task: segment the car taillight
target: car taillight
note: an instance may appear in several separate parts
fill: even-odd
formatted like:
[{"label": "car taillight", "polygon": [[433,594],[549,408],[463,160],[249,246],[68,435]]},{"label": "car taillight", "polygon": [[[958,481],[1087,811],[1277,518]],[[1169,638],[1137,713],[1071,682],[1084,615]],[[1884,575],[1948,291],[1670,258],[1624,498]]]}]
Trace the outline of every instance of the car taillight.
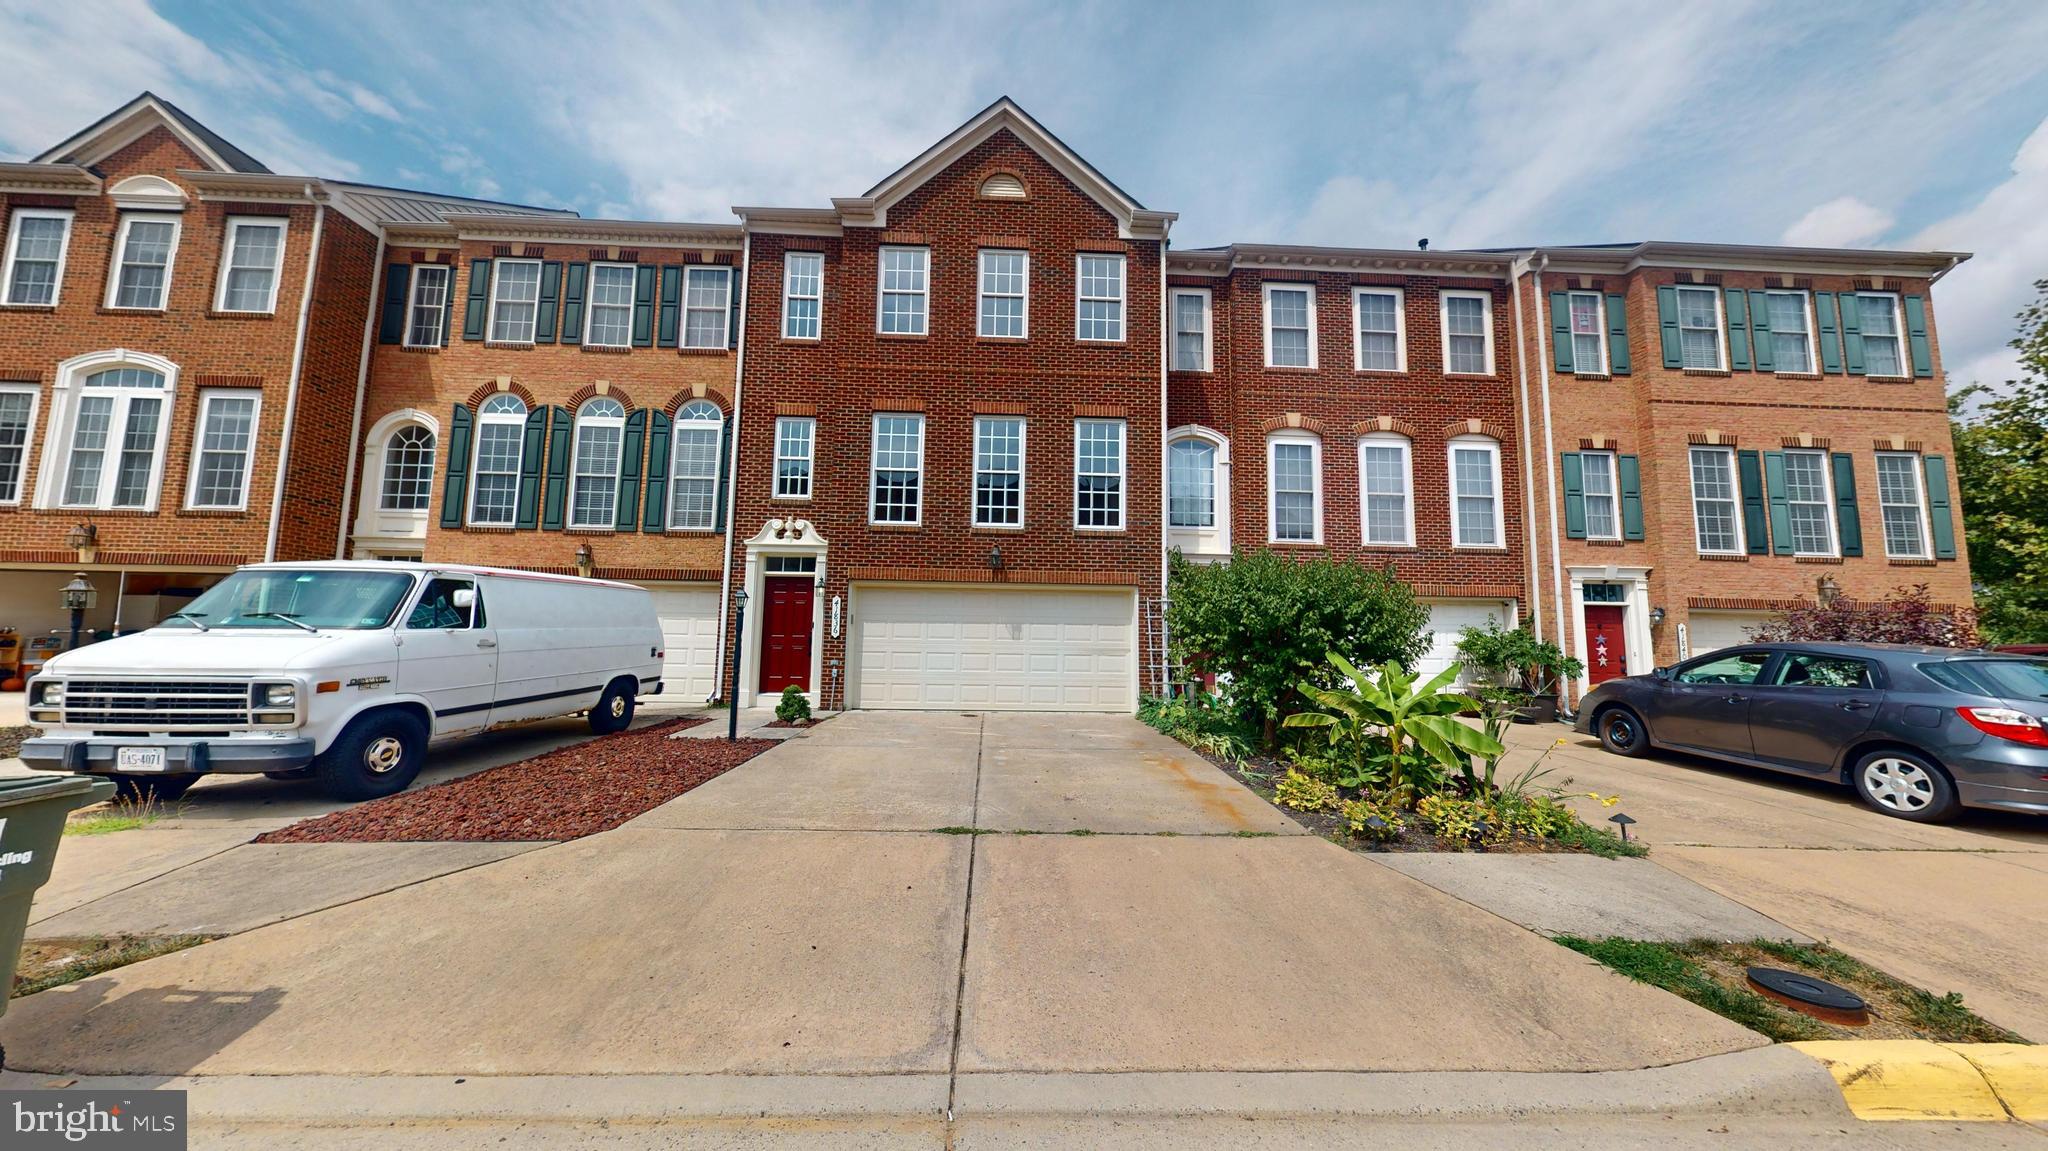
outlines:
[{"label": "car taillight", "polygon": [[1959,707],[1957,713],[1974,727],[1987,734],[2029,746],[2048,747],[2048,730],[2039,718],[2010,708],[1984,707]]}]

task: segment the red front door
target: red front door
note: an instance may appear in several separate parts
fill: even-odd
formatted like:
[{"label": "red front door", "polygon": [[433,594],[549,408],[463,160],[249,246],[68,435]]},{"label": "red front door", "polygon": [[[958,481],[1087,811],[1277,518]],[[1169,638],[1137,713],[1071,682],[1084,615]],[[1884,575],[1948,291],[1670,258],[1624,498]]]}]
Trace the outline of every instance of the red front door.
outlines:
[{"label": "red front door", "polygon": [[1624,607],[1617,605],[1588,605],[1584,607],[1587,679],[1591,685],[1628,674],[1624,629]]},{"label": "red front door", "polygon": [[778,693],[792,684],[802,691],[810,690],[809,679],[813,625],[813,577],[804,575],[791,577],[771,576],[766,578],[765,606],[761,627],[762,640],[759,685],[760,691]]}]

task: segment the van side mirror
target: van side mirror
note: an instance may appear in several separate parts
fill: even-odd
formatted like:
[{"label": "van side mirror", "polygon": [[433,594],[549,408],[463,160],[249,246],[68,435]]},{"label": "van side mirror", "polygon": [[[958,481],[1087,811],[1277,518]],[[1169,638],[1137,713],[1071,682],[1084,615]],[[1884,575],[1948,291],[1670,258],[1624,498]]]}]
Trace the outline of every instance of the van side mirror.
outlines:
[{"label": "van side mirror", "polygon": [[476,594],[473,588],[458,588],[453,591],[450,602],[453,607],[459,610],[467,611],[474,606],[476,599]]}]

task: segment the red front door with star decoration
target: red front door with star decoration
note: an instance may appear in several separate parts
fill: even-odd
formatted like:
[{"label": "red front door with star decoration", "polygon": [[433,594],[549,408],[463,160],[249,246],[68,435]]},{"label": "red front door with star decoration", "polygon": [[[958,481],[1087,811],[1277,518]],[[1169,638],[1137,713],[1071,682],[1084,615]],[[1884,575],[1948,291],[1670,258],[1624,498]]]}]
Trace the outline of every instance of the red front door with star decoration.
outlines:
[{"label": "red front door with star decoration", "polygon": [[1584,607],[1587,679],[1593,685],[1628,674],[1624,629],[1624,607],[1617,605],[1599,605],[1589,604]]}]

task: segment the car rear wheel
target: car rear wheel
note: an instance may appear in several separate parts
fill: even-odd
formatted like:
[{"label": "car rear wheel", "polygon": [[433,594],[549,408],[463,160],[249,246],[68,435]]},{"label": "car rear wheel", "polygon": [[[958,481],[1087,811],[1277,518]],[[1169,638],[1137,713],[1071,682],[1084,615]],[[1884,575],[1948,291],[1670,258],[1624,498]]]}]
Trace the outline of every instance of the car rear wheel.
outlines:
[{"label": "car rear wheel", "polygon": [[1628,707],[1616,706],[1601,713],[1596,720],[1596,730],[1603,747],[1611,753],[1626,757],[1639,757],[1647,753],[1649,743],[1647,732],[1640,717]]},{"label": "car rear wheel", "polygon": [[1939,822],[1952,818],[1960,808],[1954,784],[1942,768],[1922,755],[1901,750],[1883,749],[1864,756],[1852,770],[1852,781],[1863,800],[1882,814],[1918,822]]},{"label": "car rear wheel", "polygon": [[336,799],[353,801],[373,799],[403,791],[416,777],[422,765],[427,736],[419,719],[402,712],[388,711],[357,717],[316,761],[313,772],[327,794]]},{"label": "car rear wheel", "polygon": [[607,686],[599,701],[589,712],[588,721],[593,732],[600,735],[613,734],[624,730],[629,726],[634,715],[636,704],[634,680],[620,679]]},{"label": "car rear wheel", "polygon": [[108,777],[115,783],[117,798],[132,802],[146,801],[175,802],[201,777],[195,774],[157,776],[151,775],[113,774]]}]

